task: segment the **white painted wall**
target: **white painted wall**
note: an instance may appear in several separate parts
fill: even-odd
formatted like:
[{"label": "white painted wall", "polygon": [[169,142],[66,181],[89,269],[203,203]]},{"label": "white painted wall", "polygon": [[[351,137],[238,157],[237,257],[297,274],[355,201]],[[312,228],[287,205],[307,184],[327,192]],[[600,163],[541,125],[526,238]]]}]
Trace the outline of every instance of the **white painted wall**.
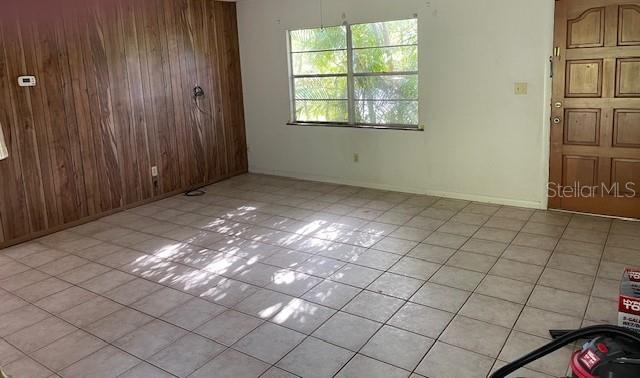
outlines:
[{"label": "white painted wall", "polygon": [[[238,5],[239,30],[250,171],[364,186],[539,208],[546,207],[546,185],[548,174],[550,80],[548,59],[552,51],[553,17],[554,0],[324,0],[322,18],[325,25],[341,24],[343,14],[350,23],[410,18],[417,13],[419,20],[420,122],[425,125],[425,132],[286,126],[290,116],[287,63],[286,30],[320,26],[320,0],[239,0]],[[514,96],[514,82],[529,82],[528,95]],[[359,163],[352,162],[354,152],[360,155]]]}]

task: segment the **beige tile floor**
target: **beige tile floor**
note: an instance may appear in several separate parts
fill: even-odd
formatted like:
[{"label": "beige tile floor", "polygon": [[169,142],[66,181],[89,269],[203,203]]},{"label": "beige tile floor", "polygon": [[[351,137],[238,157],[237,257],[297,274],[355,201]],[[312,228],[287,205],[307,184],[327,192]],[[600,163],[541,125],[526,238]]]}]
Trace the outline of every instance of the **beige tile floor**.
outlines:
[{"label": "beige tile floor", "polygon": [[[115,215],[0,252],[0,366],[15,377],[258,377],[306,376],[311,377],[483,377],[496,368],[549,341],[547,330],[615,321],[617,282],[625,264],[640,264],[640,223],[542,211],[256,175],[245,175],[211,186],[203,197],[178,196]],[[567,348],[531,365],[520,376],[544,377],[564,375],[571,350]]]}]

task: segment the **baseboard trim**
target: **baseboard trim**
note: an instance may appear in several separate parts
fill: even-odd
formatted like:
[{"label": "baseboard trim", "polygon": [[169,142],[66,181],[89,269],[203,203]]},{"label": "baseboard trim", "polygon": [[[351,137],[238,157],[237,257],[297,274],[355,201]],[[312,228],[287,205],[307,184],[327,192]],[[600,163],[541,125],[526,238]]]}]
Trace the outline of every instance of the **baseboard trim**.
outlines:
[{"label": "baseboard trim", "polygon": [[94,214],[84,218],[71,222],[53,227],[49,229],[30,234],[16,239],[8,240],[0,243],[0,250],[36,239],[58,232],[100,219],[105,217],[137,207],[162,200],[179,194],[200,186],[207,186],[230,178],[236,176],[247,173],[247,170],[236,172],[214,179],[208,181],[199,185],[186,187],[170,192],[158,195],[149,199],[130,204],[114,209],[109,210],[98,214]]},{"label": "baseboard trim", "polygon": [[309,180],[344,185],[357,186],[375,189],[427,195],[456,199],[510,206],[537,209],[546,209],[543,203],[534,201],[518,200],[483,195],[433,190],[416,187],[409,187],[383,184],[338,177],[309,174],[297,172],[276,170],[265,169],[257,167],[250,167],[249,171],[250,173],[280,176],[305,180]]}]

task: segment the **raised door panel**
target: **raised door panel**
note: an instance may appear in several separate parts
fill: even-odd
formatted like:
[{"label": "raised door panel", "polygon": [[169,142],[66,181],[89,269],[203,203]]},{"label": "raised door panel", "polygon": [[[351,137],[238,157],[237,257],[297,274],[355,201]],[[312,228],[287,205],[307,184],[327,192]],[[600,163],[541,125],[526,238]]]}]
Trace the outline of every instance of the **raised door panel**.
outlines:
[{"label": "raised door panel", "polygon": [[605,20],[605,7],[588,9],[575,19],[569,19],[567,26],[567,48],[601,47],[604,46]]},{"label": "raised door panel", "polygon": [[613,145],[616,147],[629,147],[640,148],[640,109],[616,109],[614,112],[614,120]]},{"label": "raised door panel", "polygon": [[620,193],[628,195],[631,194],[640,197],[640,160],[630,159],[612,159],[611,178],[612,184],[617,184]]},{"label": "raised door panel", "polygon": [[563,169],[563,185],[566,186],[580,187],[585,186],[597,186],[598,166],[598,158],[590,156],[564,156]]},{"label": "raised door panel", "polygon": [[618,41],[618,45],[622,46],[635,45],[640,45],[640,6],[631,4],[626,4],[619,7],[619,18]]},{"label": "raised door panel", "polygon": [[617,60],[616,77],[616,97],[640,97],[640,58],[622,58]]},{"label": "raised door panel", "polygon": [[601,97],[602,91],[602,74],[603,62],[600,58],[599,60],[583,60],[567,61],[566,76],[566,97]]},{"label": "raised door panel", "polygon": [[600,109],[566,109],[565,112],[564,135],[564,144],[577,145],[590,145],[595,146],[599,145],[600,127],[600,123],[601,113]]}]

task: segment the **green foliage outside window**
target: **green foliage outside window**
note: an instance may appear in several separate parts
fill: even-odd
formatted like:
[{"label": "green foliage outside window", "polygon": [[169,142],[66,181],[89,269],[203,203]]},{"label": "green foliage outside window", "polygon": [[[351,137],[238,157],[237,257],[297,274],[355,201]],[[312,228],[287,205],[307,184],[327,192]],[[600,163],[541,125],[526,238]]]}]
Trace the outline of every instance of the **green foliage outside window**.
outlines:
[{"label": "green foliage outside window", "polygon": [[[418,76],[417,19],[290,31],[291,54],[296,122],[349,122],[349,98],[353,101],[353,121],[358,124],[395,125],[418,125]],[[353,93],[349,93],[349,80],[353,80]],[[348,50],[347,37],[351,35],[351,51]],[[349,73],[349,53],[352,57],[353,65]]]}]

